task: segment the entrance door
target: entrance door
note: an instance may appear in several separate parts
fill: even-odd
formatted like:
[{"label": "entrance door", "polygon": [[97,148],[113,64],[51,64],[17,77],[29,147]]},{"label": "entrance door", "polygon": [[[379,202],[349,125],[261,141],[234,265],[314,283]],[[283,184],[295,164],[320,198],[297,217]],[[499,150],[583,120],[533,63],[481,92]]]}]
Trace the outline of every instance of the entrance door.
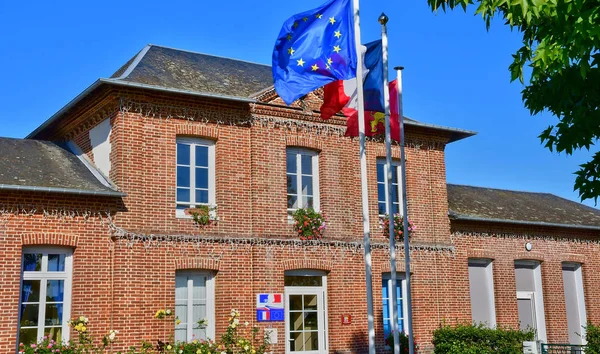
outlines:
[{"label": "entrance door", "polygon": [[322,287],[285,287],[286,329],[286,338],[287,342],[286,353],[309,353],[313,354],[326,353],[325,308],[325,293]]},{"label": "entrance door", "polygon": [[327,277],[325,272],[316,270],[303,269],[299,270],[289,270],[285,272],[285,324],[286,354],[290,353],[323,354],[327,353],[327,294]]}]

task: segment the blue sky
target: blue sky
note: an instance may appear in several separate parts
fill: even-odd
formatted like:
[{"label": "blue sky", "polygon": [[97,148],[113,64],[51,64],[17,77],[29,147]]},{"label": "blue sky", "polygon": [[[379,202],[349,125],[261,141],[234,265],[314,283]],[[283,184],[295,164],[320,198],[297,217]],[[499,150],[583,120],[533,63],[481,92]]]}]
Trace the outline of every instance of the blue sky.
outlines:
[{"label": "blue sky", "polygon": [[[269,64],[273,45],[282,24],[289,16],[320,5],[324,0],[286,1],[279,0],[179,1],[109,1],[99,2],[67,1],[37,3],[0,0],[0,66],[4,69],[0,86],[0,136],[24,137],[99,77],[108,77],[145,45],[149,43]],[[404,107],[406,115],[423,122],[475,130],[479,135],[448,145],[446,157],[448,182],[453,183],[551,193],[573,200],[579,200],[573,191],[574,172],[591,154],[585,151],[569,156],[552,153],[542,147],[537,135],[557,119],[549,115],[531,117],[522,104],[520,83],[509,83],[511,55],[519,46],[519,36],[497,20],[488,33],[481,18],[460,12],[432,14],[424,0],[363,0],[361,6],[362,39],[364,43],[380,38],[379,14],[383,11],[391,18],[388,25],[390,66],[401,65],[406,67],[404,74]]]}]

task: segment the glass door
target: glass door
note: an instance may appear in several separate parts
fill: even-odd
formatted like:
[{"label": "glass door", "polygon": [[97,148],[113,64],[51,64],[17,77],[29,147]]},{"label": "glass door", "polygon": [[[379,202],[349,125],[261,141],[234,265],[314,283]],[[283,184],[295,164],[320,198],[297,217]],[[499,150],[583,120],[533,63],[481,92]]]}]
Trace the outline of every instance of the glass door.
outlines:
[{"label": "glass door", "polygon": [[325,322],[324,299],[325,294],[323,288],[319,287],[286,287],[286,336],[287,344],[286,353],[326,353]]}]

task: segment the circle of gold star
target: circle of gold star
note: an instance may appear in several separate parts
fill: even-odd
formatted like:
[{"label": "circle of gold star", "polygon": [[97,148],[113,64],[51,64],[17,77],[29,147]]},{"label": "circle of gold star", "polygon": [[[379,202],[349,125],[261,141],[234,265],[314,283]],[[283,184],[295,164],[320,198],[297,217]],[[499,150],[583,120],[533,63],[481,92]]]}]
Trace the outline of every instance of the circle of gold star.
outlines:
[{"label": "circle of gold star", "polygon": [[334,17],[330,17],[332,18],[329,18],[329,22],[333,25],[336,21]]},{"label": "circle of gold star", "polygon": [[337,30],[339,31],[335,31],[334,33],[334,36],[339,39],[342,35],[341,36],[341,31]]},{"label": "circle of gold star", "polygon": [[297,59],[297,65],[299,66],[303,66],[305,62],[304,62],[302,58],[301,57],[298,61]]},{"label": "circle of gold star", "polygon": [[317,14],[316,17],[317,19],[321,19],[323,15],[321,14]]},{"label": "circle of gold star", "polygon": [[291,33],[288,33],[288,36],[287,34],[286,38],[289,42],[292,38],[292,37]]},{"label": "circle of gold star", "polygon": [[290,47],[289,49],[288,47],[288,53],[289,55],[293,55],[295,51],[294,49]]},{"label": "circle of gold star", "polygon": [[333,63],[331,62],[333,62],[331,58],[328,58],[327,60],[327,64],[329,64],[329,65]]},{"label": "circle of gold star", "polygon": [[315,64],[311,66],[312,70],[313,71],[317,71],[319,68],[317,64]]},{"label": "circle of gold star", "polygon": [[340,46],[336,45],[333,50],[334,52],[339,53],[341,50]]}]

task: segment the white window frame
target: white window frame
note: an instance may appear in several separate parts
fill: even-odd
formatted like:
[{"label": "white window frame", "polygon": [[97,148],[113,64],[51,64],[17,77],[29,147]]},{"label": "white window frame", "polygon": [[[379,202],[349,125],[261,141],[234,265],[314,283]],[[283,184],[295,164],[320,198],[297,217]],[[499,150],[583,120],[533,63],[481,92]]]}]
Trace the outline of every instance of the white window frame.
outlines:
[{"label": "white window frame", "polygon": [[515,266],[520,265],[533,267],[534,291],[517,291],[517,299],[533,299],[535,312],[534,314],[536,326],[536,341],[546,342],[547,340],[544,305],[541,271],[541,262],[537,261],[523,260],[515,260]]},{"label": "white window frame", "polygon": [[[21,254],[21,276],[19,296],[19,311],[17,335],[17,343],[19,343],[21,313],[23,282],[25,280],[40,280],[39,311],[37,330],[37,340],[40,341],[44,336],[45,321],[47,280],[64,280],[63,309],[63,315],[61,329],[62,341],[68,341],[70,338],[70,330],[68,324],[71,314],[72,269],[73,269],[72,249],[49,246],[47,247],[24,247]],[[42,254],[42,267],[40,271],[24,271],[24,254]],[[65,268],[63,272],[56,271],[50,272],[47,270],[48,264],[48,254],[61,254],[65,255]]]},{"label": "white window frame", "polygon": [[581,336],[578,336],[580,343],[570,343],[575,344],[586,345],[587,343],[585,338],[587,322],[586,308],[584,292],[584,287],[582,273],[582,264],[573,262],[562,262],[563,278],[564,281],[564,274],[565,268],[569,268],[566,270],[574,272],[575,287],[575,291],[577,299],[577,304],[579,319],[579,328],[577,333]]},{"label": "white window frame", "polygon": [[[390,215],[388,200],[388,196],[389,190],[386,176],[388,172],[387,169],[387,162],[385,158],[376,158],[376,165],[383,164],[384,181],[380,182],[377,178],[377,196],[378,194],[377,203],[377,209],[379,214],[379,202],[381,202],[379,199],[379,185],[382,184],[384,185],[385,193],[385,214],[380,214],[378,215],[383,218],[386,214]],[[402,199],[401,198],[400,178],[401,172],[401,162],[397,160],[392,160],[391,167],[392,169],[396,169],[396,175],[399,181],[396,181],[398,185],[398,196],[397,196],[399,204]],[[400,204],[399,209],[400,211]]]},{"label": "white window frame", "polygon": [[[401,283],[402,304],[403,310],[403,316],[401,317],[403,328],[403,332],[408,334],[409,328],[408,324],[406,320],[406,316],[408,312],[407,292],[406,281],[406,273],[397,273],[397,282]],[[392,288],[391,273],[382,273],[382,281],[387,279],[388,295],[388,309],[390,316],[390,320],[393,313],[392,294],[393,289]],[[383,313],[382,316],[383,319]]]},{"label": "white window frame", "polygon": [[[207,339],[215,339],[215,305],[214,276],[214,272],[206,270],[177,270],[174,277],[181,276],[206,276],[206,315],[207,325],[205,329],[207,337]],[[193,340],[193,329],[197,321],[193,322],[189,320],[193,318],[193,280],[188,278],[187,287],[187,319],[186,340],[189,342]]]},{"label": "white window frame", "polygon": [[[195,148],[190,148],[190,202],[183,202],[177,201],[177,171],[176,173],[175,184],[175,205],[187,205],[191,208],[201,205],[207,205],[212,207],[216,206],[216,196],[215,157],[215,141],[207,139],[187,137],[176,137],[176,151],[177,151],[177,144],[184,144],[193,146]],[[208,203],[196,203],[195,200],[196,196],[195,189],[195,178],[196,172],[195,157],[196,151],[195,146],[201,146],[208,147]],[[184,210],[176,208],[176,217],[181,218],[191,218],[191,216],[185,214]],[[176,153],[176,171],[179,164],[177,164],[177,152]]]},{"label": "white window frame", "polygon": [[[471,266],[471,264],[476,264],[480,265],[485,266],[485,268],[487,279],[487,290],[490,295],[488,299],[488,305],[491,310],[490,317],[490,321],[485,323],[489,328],[495,328],[497,323],[495,301],[494,287],[493,266],[493,259],[477,258],[469,258],[468,261],[469,269]],[[471,293],[471,288],[474,284],[469,283]],[[471,310],[473,311],[473,307]]]},{"label": "white window frame", "polygon": [[[323,279],[321,286],[284,286],[285,311],[285,354],[293,353],[324,354],[328,354],[328,321],[327,290],[327,275],[325,271],[310,269],[299,269],[295,270],[289,270],[284,272],[284,276],[319,276]],[[324,340],[319,340],[319,349],[312,351],[300,351],[292,352],[289,350],[290,334],[289,312],[290,307],[289,300],[289,295],[318,294],[318,304],[322,305],[323,310],[319,320],[322,325],[318,335]]]},{"label": "white window frame", "polygon": [[[301,160],[301,156],[311,156],[313,189],[313,209],[316,211],[320,211],[320,202],[319,179],[319,153],[313,150],[301,148],[288,147],[286,150],[286,178],[288,174],[287,169],[287,154],[295,154],[296,158],[296,172],[295,174],[297,182],[298,205],[301,206],[305,204],[302,195],[302,179]],[[291,219],[291,214],[299,208],[286,208]],[[287,204],[287,181],[286,183],[286,206]]]}]

